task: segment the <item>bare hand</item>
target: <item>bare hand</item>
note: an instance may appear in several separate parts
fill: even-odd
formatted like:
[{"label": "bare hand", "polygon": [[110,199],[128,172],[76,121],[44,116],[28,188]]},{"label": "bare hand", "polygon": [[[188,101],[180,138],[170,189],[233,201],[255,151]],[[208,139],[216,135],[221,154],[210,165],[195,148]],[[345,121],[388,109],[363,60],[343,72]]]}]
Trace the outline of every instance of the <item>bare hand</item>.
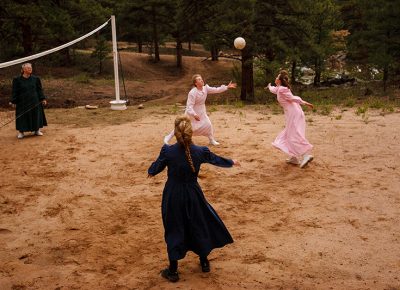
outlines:
[{"label": "bare hand", "polygon": [[9,105],[13,107],[14,109],[16,106],[16,105],[10,102],[9,101]]},{"label": "bare hand", "polygon": [[309,103],[306,103],[306,105],[312,109],[314,108],[313,104]]},{"label": "bare hand", "polygon": [[200,121],[200,117],[197,115],[195,115],[194,118],[196,121]]},{"label": "bare hand", "polygon": [[233,165],[236,166],[241,167],[241,163],[237,160],[231,160],[233,161]]},{"label": "bare hand", "polygon": [[43,101],[42,99],[42,104],[45,105],[47,105],[47,100],[45,98]]},{"label": "bare hand", "polygon": [[227,85],[228,89],[232,88],[236,88],[237,86],[237,84],[236,83],[232,83],[232,81],[229,81],[231,82]]}]

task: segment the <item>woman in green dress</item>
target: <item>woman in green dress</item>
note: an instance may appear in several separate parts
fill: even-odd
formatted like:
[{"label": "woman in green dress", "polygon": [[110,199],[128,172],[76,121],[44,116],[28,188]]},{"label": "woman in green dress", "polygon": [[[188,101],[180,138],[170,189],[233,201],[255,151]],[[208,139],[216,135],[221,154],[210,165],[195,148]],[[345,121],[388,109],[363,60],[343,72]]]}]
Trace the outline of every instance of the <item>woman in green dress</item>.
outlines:
[{"label": "woman in green dress", "polygon": [[13,79],[11,103],[16,106],[16,128],[19,132],[17,137],[20,139],[24,138],[24,132],[34,132],[35,135],[41,136],[44,134],[39,130],[44,126],[48,126],[44,112],[43,105],[47,104],[46,98],[43,93],[42,86],[40,78],[32,74],[32,65],[29,63],[24,63],[22,67],[21,75]]}]

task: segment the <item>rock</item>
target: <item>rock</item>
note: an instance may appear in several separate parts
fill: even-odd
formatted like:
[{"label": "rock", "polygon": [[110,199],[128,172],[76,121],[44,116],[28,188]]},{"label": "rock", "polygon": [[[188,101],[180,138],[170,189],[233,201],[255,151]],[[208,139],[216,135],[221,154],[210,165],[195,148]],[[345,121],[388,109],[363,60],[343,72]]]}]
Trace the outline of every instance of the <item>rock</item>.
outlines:
[{"label": "rock", "polygon": [[138,109],[143,109],[144,107],[144,105],[143,104],[139,104],[138,107]]},{"label": "rock", "polygon": [[86,105],[85,108],[88,109],[98,109],[98,106],[90,105]]}]

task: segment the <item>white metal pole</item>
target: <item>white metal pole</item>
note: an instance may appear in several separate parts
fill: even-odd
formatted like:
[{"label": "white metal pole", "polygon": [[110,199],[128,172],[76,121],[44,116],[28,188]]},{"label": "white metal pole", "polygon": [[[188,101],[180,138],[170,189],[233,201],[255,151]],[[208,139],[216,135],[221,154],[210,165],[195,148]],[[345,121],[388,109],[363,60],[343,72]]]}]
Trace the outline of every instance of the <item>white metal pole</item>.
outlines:
[{"label": "white metal pole", "polygon": [[116,30],[115,17],[113,14],[111,17],[112,34],[113,52],[114,67],[115,87],[115,96],[116,100],[110,101],[112,111],[113,110],[125,110],[127,109],[126,104],[126,100],[120,100],[120,92],[119,81],[118,58],[117,43],[116,34]]},{"label": "white metal pole", "polygon": [[113,53],[114,67],[115,89],[115,97],[118,102],[120,99],[119,83],[118,64],[118,55],[117,46],[116,33],[116,29],[115,16],[113,15],[111,16],[112,36]]}]

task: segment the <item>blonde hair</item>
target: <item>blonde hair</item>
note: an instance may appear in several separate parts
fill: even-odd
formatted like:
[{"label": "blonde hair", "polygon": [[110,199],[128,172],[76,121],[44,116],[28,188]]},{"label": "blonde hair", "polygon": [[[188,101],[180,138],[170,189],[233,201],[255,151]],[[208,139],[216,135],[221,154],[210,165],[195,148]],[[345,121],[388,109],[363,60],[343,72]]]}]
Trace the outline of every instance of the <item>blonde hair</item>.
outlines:
[{"label": "blonde hair", "polygon": [[196,80],[199,76],[200,77],[202,76],[200,74],[196,74],[192,76],[192,83],[195,87],[196,81]]},{"label": "blonde hair", "polygon": [[190,146],[192,143],[192,132],[193,134],[191,122],[188,116],[186,115],[181,115],[183,116],[178,116],[175,120],[175,128],[174,133],[177,140],[180,145],[184,147],[185,151],[186,157],[193,172],[195,172],[195,168],[193,162],[190,152]]}]

